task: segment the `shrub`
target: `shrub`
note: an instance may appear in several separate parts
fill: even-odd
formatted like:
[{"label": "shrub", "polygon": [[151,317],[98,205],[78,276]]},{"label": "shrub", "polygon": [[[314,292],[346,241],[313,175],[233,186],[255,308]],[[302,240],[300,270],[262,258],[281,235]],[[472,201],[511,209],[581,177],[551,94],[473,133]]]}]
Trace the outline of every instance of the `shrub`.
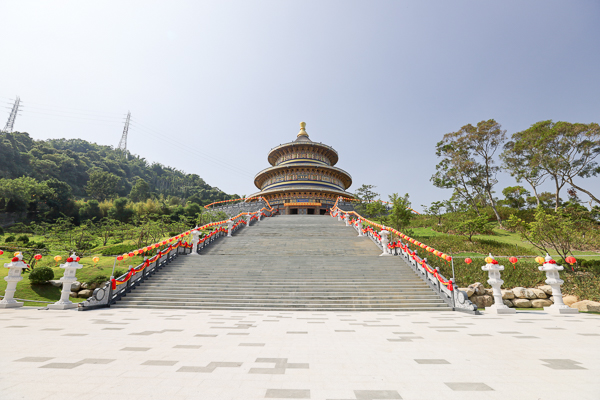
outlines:
[{"label": "shrub", "polygon": [[17,239],[16,238],[14,235],[10,235],[6,237],[5,240],[6,243],[13,242]]},{"label": "shrub", "polygon": [[127,273],[129,271],[121,269],[116,269],[114,272],[114,277],[117,278]]},{"label": "shrub", "polygon": [[179,232],[169,232],[169,236],[171,236],[171,237],[179,235]]},{"label": "shrub", "polygon": [[127,253],[134,250],[138,249],[138,246],[134,244],[119,244],[111,246],[110,246],[103,249],[101,254],[104,256],[118,255],[120,254]]},{"label": "shrub", "polygon": [[17,237],[16,242],[25,244],[29,243],[29,237],[26,235],[19,235],[21,236]]},{"label": "shrub", "polygon": [[92,278],[87,280],[86,283],[89,285],[95,284],[98,286],[103,284],[108,281],[109,281],[110,278],[104,275],[97,275]]},{"label": "shrub", "polygon": [[48,267],[40,267],[33,269],[29,275],[29,279],[31,283],[37,284],[41,284],[45,283],[54,278],[54,273],[52,269]]},{"label": "shrub", "polygon": [[3,236],[4,235],[4,231],[2,227],[0,227],[0,236]]}]

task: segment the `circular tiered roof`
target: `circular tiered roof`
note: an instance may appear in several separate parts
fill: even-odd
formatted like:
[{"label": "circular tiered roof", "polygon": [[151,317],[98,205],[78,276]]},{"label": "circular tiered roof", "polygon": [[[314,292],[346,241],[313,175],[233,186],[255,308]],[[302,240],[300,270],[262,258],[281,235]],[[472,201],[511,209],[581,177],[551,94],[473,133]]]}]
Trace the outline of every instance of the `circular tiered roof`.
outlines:
[{"label": "circular tiered roof", "polygon": [[254,183],[260,192],[251,196],[264,196],[271,197],[276,194],[294,193],[303,192],[309,193],[314,197],[319,197],[319,192],[329,198],[340,196],[353,196],[345,191],[352,183],[352,179],[349,173],[335,166],[338,161],[338,152],[330,146],[324,144],[311,141],[305,129],[306,124],[302,121],[300,130],[295,141],[283,144],[271,149],[268,155],[268,162],[272,165],[255,175]]}]

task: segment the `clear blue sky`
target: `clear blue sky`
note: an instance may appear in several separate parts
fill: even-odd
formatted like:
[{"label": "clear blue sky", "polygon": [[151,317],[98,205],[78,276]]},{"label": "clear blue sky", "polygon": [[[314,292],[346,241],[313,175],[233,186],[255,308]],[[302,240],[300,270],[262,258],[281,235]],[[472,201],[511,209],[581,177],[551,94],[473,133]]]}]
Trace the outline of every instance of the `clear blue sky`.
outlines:
[{"label": "clear blue sky", "polygon": [[[339,166],[353,175],[352,192],[363,183],[376,185],[383,198],[394,192],[409,193],[414,207],[450,197],[450,190],[436,189],[429,181],[437,162],[433,146],[446,133],[457,130],[463,125],[494,117],[511,134],[526,128],[536,121],[548,119],[576,122],[600,122],[600,1],[594,1],[181,1],[98,1],[6,1],[0,3],[0,55],[0,100],[3,105],[18,94],[25,104],[14,129],[28,132],[35,138],[80,138],[116,147],[120,139],[124,115],[130,109],[134,122],[129,133],[128,150],[149,160],[201,175],[208,183],[229,193],[246,194],[254,193],[253,174],[268,166],[266,156],[270,148],[295,139],[301,121],[306,121],[310,139],[332,145],[340,154]],[[592,178],[584,185],[600,195],[600,178]],[[515,182],[504,174],[496,191]],[[10,110],[0,108],[0,122],[3,126]]]}]

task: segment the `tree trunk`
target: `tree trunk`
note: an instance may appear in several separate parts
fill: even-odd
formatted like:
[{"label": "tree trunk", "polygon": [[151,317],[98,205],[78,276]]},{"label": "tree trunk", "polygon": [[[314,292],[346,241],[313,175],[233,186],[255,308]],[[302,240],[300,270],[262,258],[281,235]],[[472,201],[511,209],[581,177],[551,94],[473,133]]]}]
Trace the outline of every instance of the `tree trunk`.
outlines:
[{"label": "tree trunk", "polygon": [[494,200],[490,191],[487,192],[487,193],[489,197],[491,206],[493,210],[498,222],[500,226],[501,228],[502,226],[502,221],[500,216],[496,208],[496,205]]},{"label": "tree trunk", "polygon": [[558,178],[557,176],[553,176],[553,178],[555,181],[556,190],[555,197],[555,212],[559,211],[558,210],[559,204],[559,194],[561,187],[562,189],[562,184],[560,187],[558,183]]},{"label": "tree trunk", "polygon": [[538,208],[541,204],[539,196],[537,192],[536,187],[533,183],[526,179],[526,180],[530,185],[532,188],[534,192],[535,197],[536,197],[537,206]]}]

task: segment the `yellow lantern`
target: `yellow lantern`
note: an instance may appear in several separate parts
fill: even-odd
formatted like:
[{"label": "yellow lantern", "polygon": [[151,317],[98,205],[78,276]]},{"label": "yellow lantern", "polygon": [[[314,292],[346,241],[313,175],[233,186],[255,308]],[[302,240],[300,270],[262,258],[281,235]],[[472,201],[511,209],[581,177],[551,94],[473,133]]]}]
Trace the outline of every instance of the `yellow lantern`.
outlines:
[{"label": "yellow lantern", "polygon": [[488,257],[485,258],[485,262],[488,264],[491,264],[493,259],[492,258],[488,256]]},{"label": "yellow lantern", "polygon": [[13,256],[16,257],[21,253],[17,251],[18,252],[15,252]]},{"label": "yellow lantern", "polygon": [[123,254],[122,256],[124,260],[130,257],[129,256],[128,254],[127,254]]},{"label": "yellow lantern", "polygon": [[140,252],[141,251],[135,250],[133,251],[134,255],[136,255],[137,256]]},{"label": "yellow lantern", "polygon": [[539,256],[535,258],[535,261],[540,264],[544,264],[545,260],[543,257]]},{"label": "yellow lantern", "polygon": [[99,257],[95,257],[92,259],[94,263],[96,263],[100,260]]}]

